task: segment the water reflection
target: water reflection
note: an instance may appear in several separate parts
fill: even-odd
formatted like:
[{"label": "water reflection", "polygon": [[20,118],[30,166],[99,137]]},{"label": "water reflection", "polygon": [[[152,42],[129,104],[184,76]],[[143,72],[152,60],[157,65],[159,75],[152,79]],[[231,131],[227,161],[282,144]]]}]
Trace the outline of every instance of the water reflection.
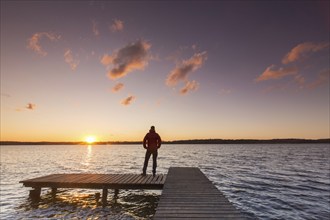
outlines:
[{"label": "water reflection", "polygon": [[156,207],[158,203],[160,193],[155,193],[154,191],[142,190],[120,190],[119,199],[115,200],[111,191],[109,189],[108,204],[105,208],[99,203],[96,202],[95,197],[95,192],[100,192],[97,190],[81,190],[63,189],[59,191],[55,198],[50,191],[42,195],[42,199],[38,202],[32,202],[31,200],[27,199],[16,208],[19,210],[24,210],[20,217],[25,218],[61,218],[70,219],[84,216],[83,217],[87,219],[123,219],[127,220],[140,219],[151,219],[155,212]]},{"label": "water reflection", "polygon": [[82,162],[82,165],[86,167],[83,168],[84,171],[88,171],[89,169],[93,154],[93,147],[92,145],[88,145],[86,148],[86,151],[85,156]]}]

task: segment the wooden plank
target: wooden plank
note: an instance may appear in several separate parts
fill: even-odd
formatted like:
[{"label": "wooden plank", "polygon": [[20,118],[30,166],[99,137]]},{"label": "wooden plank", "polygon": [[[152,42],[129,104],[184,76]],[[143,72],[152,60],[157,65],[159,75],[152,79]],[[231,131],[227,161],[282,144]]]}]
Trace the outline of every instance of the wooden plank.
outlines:
[{"label": "wooden plank", "polygon": [[110,176],[104,175],[100,175],[91,180],[90,181],[89,183],[93,184],[94,183],[98,183],[104,181],[106,181],[104,180]]},{"label": "wooden plank", "polygon": [[101,189],[105,188],[114,189],[162,189],[164,182],[154,183],[151,184],[151,180],[158,178],[156,175],[156,177],[150,176],[152,175],[143,176],[139,174],[53,174],[45,176],[20,181],[24,186],[29,187],[40,188],[44,187],[57,188],[82,188]]},{"label": "wooden plank", "polygon": [[95,174],[91,175],[84,175],[79,182],[84,183],[88,183],[92,180],[91,179],[97,178],[97,175]]},{"label": "wooden plank", "polygon": [[162,184],[160,183],[164,184],[165,183],[166,175],[161,175],[161,178],[158,180],[157,180],[156,184]]},{"label": "wooden plank", "polygon": [[126,178],[122,180],[121,184],[127,184],[128,183],[130,179],[134,177],[134,175],[127,174]]},{"label": "wooden plank", "polygon": [[58,180],[54,180],[54,182],[61,183],[68,183],[77,182],[78,179],[80,179],[81,175],[77,174],[68,174],[70,175],[65,175],[59,179]]},{"label": "wooden plank", "polygon": [[134,178],[133,178],[127,183],[131,184],[134,184],[138,179],[142,177],[142,175],[135,175]]},{"label": "wooden plank", "polygon": [[122,180],[126,178],[126,174],[122,174],[114,183],[118,184],[122,182]]},{"label": "wooden plank", "polygon": [[160,175],[156,175],[150,182],[150,184],[155,184],[157,181],[161,176]]},{"label": "wooden plank", "polygon": [[175,168],[171,167],[167,175],[160,200],[153,219],[157,220],[166,219],[245,219],[241,213],[233,206],[202,172],[197,168]]},{"label": "wooden plank", "polygon": [[146,177],[142,182],[142,184],[146,184],[154,177],[151,175],[147,175],[147,179]]},{"label": "wooden plank", "polygon": [[109,175],[103,174],[103,178],[96,180],[95,183],[103,183],[101,182],[108,183],[112,183],[115,178],[117,178],[117,175],[113,174],[107,174]]},{"label": "wooden plank", "polygon": [[106,179],[105,181],[108,183],[114,183],[118,180],[117,179],[121,178],[122,175],[120,174],[113,174],[115,175],[110,174]]},{"label": "wooden plank", "polygon": [[131,178],[130,178],[125,181],[126,182],[124,183],[129,185],[133,183],[131,182],[135,182],[133,181],[139,177],[139,175],[132,175]]},{"label": "wooden plank", "polygon": [[140,178],[139,182],[138,180],[136,184],[142,184],[143,180],[144,182],[146,178],[148,178],[149,175],[142,176],[141,174],[142,178]]},{"label": "wooden plank", "polygon": [[138,175],[138,177],[131,182],[134,184],[140,184],[140,183],[145,177],[142,175]]},{"label": "wooden plank", "polygon": [[102,180],[107,176],[103,174],[96,174],[92,176],[92,175],[87,176],[85,180],[83,181],[87,182],[92,183],[96,180]]},{"label": "wooden plank", "polygon": [[115,183],[120,177],[121,179],[121,175],[119,174],[112,174],[110,175],[106,175],[106,177],[104,181],[104,182],[109,183]]},{"label": "wooden plank", "polygon": [[[81,183],[85,178],[86,180],[87,175],[85,174],[78,175],[80,174],[76,175],[75,174],[74,178],[68,180],[67,182],[70,183],[74,183],[72,184],[77,183]],[[91,175],[93,175],[92,173]]]}]

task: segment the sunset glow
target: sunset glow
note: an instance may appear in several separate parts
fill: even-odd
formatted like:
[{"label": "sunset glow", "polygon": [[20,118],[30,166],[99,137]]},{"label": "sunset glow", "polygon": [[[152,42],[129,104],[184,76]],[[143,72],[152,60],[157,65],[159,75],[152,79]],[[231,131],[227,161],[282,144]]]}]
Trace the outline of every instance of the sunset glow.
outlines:
[{"label": "sunset glow", "polygon": [[[223,139],[326,138],[330,137],[329,76],[329,1],[194,1],[190,4],[183,1],[1,1],[1,141],[80,141],[91,132],[97,136],[97,141],[141,141],[151,125],[155,125],[164,140],[200,139],[219,138]],[[87,142],[95,142],[91,136]]]},{"label": "sunset glow", "polygon": [[91,144],[95,142],[96,142],[96,137],[94,136],[88,136],[85,138],[85,142],[89,144]]}]

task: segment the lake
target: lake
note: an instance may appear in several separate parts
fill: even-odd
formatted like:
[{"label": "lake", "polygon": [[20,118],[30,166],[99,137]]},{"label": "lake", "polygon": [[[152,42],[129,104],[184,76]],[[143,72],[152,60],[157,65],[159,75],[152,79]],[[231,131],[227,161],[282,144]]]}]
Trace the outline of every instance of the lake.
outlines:
[{"label": "lake", "polygon": [[[230,144],[226,145],[162,145],[159,152],[157,173],[167,173],[168,168],[172,166],[192,166],[199,167],[224,195],[249,219],[329,219],[330,213],[330,144],[266,144],[244,145]],[[113,191],[109,190],[109,205],[103,208],[95,203],[94,194],[102,190],[70,189],[59,189],[56,199],[52,199],[49,189],[43,189],[41,201],[37,204],[32,203],[28,198],[29,188],[23,186],[18,181],[55,173],[141,173],[145,151],[141,145],[101,145],[91,146],[69,145],[45,145],[41,146],[0,146],[1,154],[1,176],[0,219],[33,219],[37,218],[60,219],[150,219],[154,214],[161,191],[153,190],[121,190],[117,202],[112,201]],[[152,159],[146,172],[151,173],[151,167]]]}]

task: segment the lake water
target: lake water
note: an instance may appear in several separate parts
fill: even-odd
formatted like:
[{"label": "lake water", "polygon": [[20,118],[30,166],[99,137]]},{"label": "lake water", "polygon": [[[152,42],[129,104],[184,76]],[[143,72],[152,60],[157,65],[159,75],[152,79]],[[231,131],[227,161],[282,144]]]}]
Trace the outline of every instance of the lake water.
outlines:
[{"label": "lake water", "polygon": [[[167,173],[169,166],[198,166],[223,194],[243,213],[250,219],[329,219],[330,213],[330,144],[284,144],[264,145],[163,145],[159,151],[158,166],[158,173]],[[109,205],[103,208],[95,203],[94,194],[102,190],[71,189],[59,189],[56,199],[52,199],[49,189],[43,189],[41,201],[37,204],[32,203],[28,198],[29,188],[22,186],[18,181],[55,173],[141,173],[144,156],[144,150],[141,146],[135,145],[80,146],[76,145],[64,146],[0,146],[1,152],[1,178],[0,219],[34,219],[38,218],[55,219],[150,219],[154,214],[161,191],[129,190],[120,192],[117,202],[113,201],[111,189],[108,197]],[[150,174],[152,160],[150,160],[148,170]]]}]

